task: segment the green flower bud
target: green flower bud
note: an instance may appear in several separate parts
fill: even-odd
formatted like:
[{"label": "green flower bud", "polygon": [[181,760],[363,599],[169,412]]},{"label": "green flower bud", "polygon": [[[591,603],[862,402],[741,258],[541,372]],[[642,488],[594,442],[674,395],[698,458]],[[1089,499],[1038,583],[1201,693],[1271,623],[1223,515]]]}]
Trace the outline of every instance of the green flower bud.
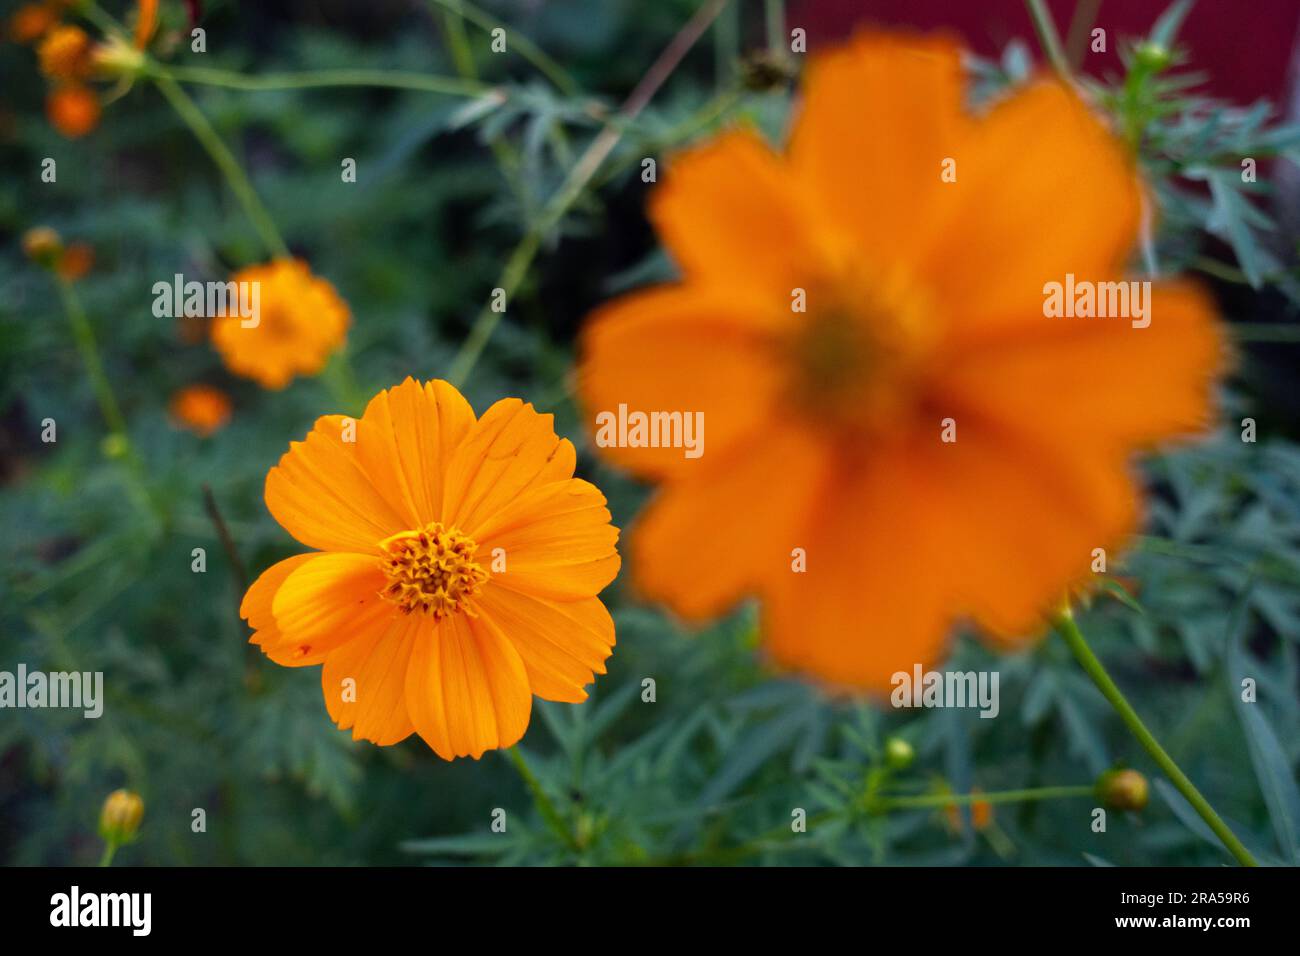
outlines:
[{"label": "green flower bud", "polygon": [[915,757],[915,751],[911,744],[901,737],[889,737],[885,743],[885,761],[887,766],[893,769],[904,769],[911,765]]}]

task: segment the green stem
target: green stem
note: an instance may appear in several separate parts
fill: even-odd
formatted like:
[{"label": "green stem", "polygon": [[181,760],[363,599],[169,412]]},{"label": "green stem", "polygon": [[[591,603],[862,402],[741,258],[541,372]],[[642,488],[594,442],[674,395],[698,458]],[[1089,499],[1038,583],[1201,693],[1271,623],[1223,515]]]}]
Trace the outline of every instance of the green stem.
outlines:
[{"label": "green stem", "polygon": [[[454,359],[448,373],[447,380],[458,388],[465,382],[504,314],[504,311],[495,311],[490,304],[482,308],[473,325],[470,332]],[[503,289],[507,305],[519,287],[540,247],[542,231],[539,225],[530,229],[510,255],[499,279],[497,287]]]},{"label": "green stem", "polygon": [[1256,861],[1151,733],[1134,710],[1091,649],[1074,619],[1073,613],[1067,606],[1052,618],[1053,626],[1066,642],[1084,670],[1118,714],[1134,736],[1169,779],[1237,860],[1244,866],[1257,866]]},{"label": "green stem", "polygon": [[249,91],[265,91],[341,87],[372,87],[410,90],[458,96],[473,97],[500,91],[496,87],[462,78],[432,75],[410,71],[392,71],[368,69],[327,69],[314,71],[269,73],[249,75],[231,71],[201,67],[160,67],[154,64],[151,76],[164,75],[179,82]]},{"label": "green stem", "polygon": [[949,807],[973,805],[978,803],[999,804],[1095,796],[1095,787],[1086,785],[1073,785],[1035,788],[983,793],[947,794],[943,793],[896,797],[879,797],[873,804],[873,809],[882,811]]},{"label": "green stem", "polygon": [[109,840],[106,844],[98,866],[102,868],[109,867],[114,857],[119,845],[116,841]]},{"label": "green stem", "polygon": [[[507,302],[519,285],[540,248],[542,239],[564,216],[596,174],[622,137],[627,125],[637,117],[687,53],[727,5],[728,0],[710,0],[679,31],[638,83],[616,116],[602,128],[572,168],[563,183],[522,238],[510,256],[496,285],[505,290]],[[450,383],[459,387],[469,375],[504,313],[496,311],[488,305],[480,311],[468,336],[453,360],[447,378]]]},{"label": "green stem", "polygon": [[146,72],[204,148],[222,173],[266,247],[276,258],[287,258],[291,255],[272,219],[253,188],[242,168],[199,108],[167,71],[155,65],[149,67]]},{"label": "green stem", "polygon": [[1026,6],[1034,26],[1040,45],[1052,66],[1062,77],[1068,77],[1070,72],[1057,29],[1043,0],[1025,0]]},{"label": "green stem", "polygon": [[104,369],[96,338],[88,317],[71,281],[56,276],[56,282],[62,304],[72,330],[72,334],[112,441],[117,446],[111,450],[125,459],[128,477],[127,490],[134,502],[144,514],[152,515],[153,507],[144,476],[143,466],[130,441],[124,417],[112,386]]},{"label": "green stem", "polygon": [[562,67],[531,40],[513,27],[508,28],[501,22],[466,0],[427,0],[431,7],[435,5],[468,21],[488,33],[499,28],[507,30],[507,49],[512,50],[534,66],[561,92],[568,96],[577,96],[580,90],[576,82]]},{"label": "green stem", "polygon": [[580,850],[577,840],[559,812],[544,790],[540,782],[529,766],[519,748],[515,746],[502,751],[516,769],[533,799],[535,805],[546,823],[567,846],[575,851]]},{"label": "green stem", "polygon": [[62,303],[72,329],[75,342],[93,387],[102,415],[111,434],[123,441],[127,441],[125,422],[114,392],[104,370],[94,333],[84,309],[71,283],[67,280],[58,277],[57,285]]}]

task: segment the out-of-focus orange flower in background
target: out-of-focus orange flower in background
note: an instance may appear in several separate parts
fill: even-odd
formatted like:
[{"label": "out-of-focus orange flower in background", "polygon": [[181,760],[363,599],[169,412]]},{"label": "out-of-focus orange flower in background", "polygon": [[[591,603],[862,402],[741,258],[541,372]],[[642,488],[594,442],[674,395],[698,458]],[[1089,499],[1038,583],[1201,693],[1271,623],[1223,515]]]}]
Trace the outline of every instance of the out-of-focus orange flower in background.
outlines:
[{"label": "out-of-focus orange flower in background", "polygon": [[75,139],[86,135],[97,127],[102,113],[98,97],[93,90],[82,84],[63,84],[55,87],[48,95],[46,101],[46,114],[52,126],[66,137]]},{"label": "out-of-focus orange flower in background", "polygon": [[173,418],[182,426],[203,437],[208,437],[226,425],[230,421],[232,405],[228,395],[220,389],[207,384],[193,384],[178,391],[172,396],[169,406]]},{"label": "out-of-focus orange flower in background", "polygon": [[700,411],[707,427],[706,453],[693,460],[676,448],[606,448],[607,457],[661,486],[632,535],[632,574],[640,591],[694,621],[720,614],[747,594],[761,598],[766,645],[777,662],[838,685],[886,691],[893,673],[939,660],[956,621],[969,617],[997,644],[1015,648],[1040,631],[1042,615],[1088,573],[1093,548],[1119,548],[1139,525],[1139,495],[1129,460],[1137,449],[1206,427],[1225,351],[1211,303],[1197,288],[1179,281],[1153,282],[1146,329],[1123,318],[1047,318],[1043,296],[1048,282],[1119,280],[1138,235],[1143,195],[1132,157],[1078,93],[1057,80],[1039,79],[977,117],[965,108],[960,49],[950,41],[870,34],[812,61],[788,150],[779,154],[752,132],[736,130],[678,157],[652,198],[652,221],[682,271],[682,281],[625,296],[597,311],[585,331],[577,382],[589,423],[601,410]]},{"label": "out-of-focus orange flower in background", "polygon": [[78,26],[60,25],[50,30],[41,41],[38,50],[39,67],[42,74],[53,80],[69,82],[85,80],[93,70],[93,42],[88,34]]},{"label": "out-of-focus orange flower in background", "polygon": [[59,22],[59,12],[56,6],[50,3],[26,3],[11,15],[7,24],[9,36],[17,43],[33,43],[42,37]]},{"label": "out-of-focus orange flower in background", "polygon": [[329,281],[313,275],[305,262],[294,259],[281,259],[240,270],[230,277],[231,282],[257,288],[259,314],[255,324],[230,305],[211,325],[212,341],[230,372],[255,381],[265,389],[282,390],[296,375],[315,375],[322,370],[332,354],[343,345],[351,319],[350,309]]},{"label": "out-of-focus orange flower in background", "polygon": [[615,641],[612,618],[597,595],[618,573],[617,537],[603,494],[592,484],[573,477],[576,457],[572,443],[555,435],[551,418],[514,398],[497,402],[479,418],[456,389],[444,381],[419,384],[410,379],[374,397],[360,420],[324,415],[304,442],[295,442],[266,479],[265,503],[277,521],[303,544],[319,550],[286,559],[267,569],[248,590],[240,610],[255,632],[252,638],[273,661],[288,666],[322,665],[322,687],[329,715],[356,738],[388,746],[417,732],[444,760],[515,744],[528,726],[532,697],[576,703],[586,699],[585,686],[604,670]]}]

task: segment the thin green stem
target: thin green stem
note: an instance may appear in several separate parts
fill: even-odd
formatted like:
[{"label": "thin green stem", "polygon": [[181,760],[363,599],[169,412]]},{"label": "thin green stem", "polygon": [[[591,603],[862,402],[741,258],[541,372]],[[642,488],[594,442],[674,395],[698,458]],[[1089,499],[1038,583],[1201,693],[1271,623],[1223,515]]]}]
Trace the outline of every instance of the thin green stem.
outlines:
[{"label": "thin green stem", "polygon": [[[637,117],[689,50],[726,6],[728,0],[709,0],[676,35],[638,83],[619,112],[596,136],[572,168],[564,182],[526,232],[508,259],[497,284],[504,291],[508,301],[522,280],[540,248],[542,239],[562,218],[592,180],[621,138],[628,124]],[[480,311],[466,339],[451,364],[447,378],[454,385],[461,386],[468,377],[505,312],[495,310],[490,303]]]},{"label": "thin green stem", "polygon": [[964,806],[979,804],[997,804],[1027,802],[1095,796],[1095,787],[1087,785],[1070,785],[981,793],[951,794],[938,793],[913,796],[887,797],[876,798],[872,809],[883,811]]},{"label": "thin green stem", "polygon": [[187,125],[222,173],[269,252],[277,258],[288,258],[290,253],[274,222],[254,190],[243,169],[199,108],[167,71],[153,64],[145,72]]},{"label": "thin green stem", "polygon": [[266,91],[342,87],[369,87],[403,89],[458,96],[474,97],[497,91],[496,87],[469,79],[426,74],[412,71],[392,71],[368,69],[327,69],[312,71],[266,73],[253,75],[205,67],[161,67],[154,65],[153,76],[164,75],[178,82],[249,91]]},{"label": "thin green stem", "polygon": [[1053,626],[1066,642],[1084,670],[1121,718],[1130,731],[1164,773],[1236,859],[1244,866],[1256,866],[1257,862],[1147,728],[1091,649],[1067,606],[1052,618]]},{"label": "thin green stem", "polygon": [[508,27],[481,9],[466,0],[427,0],[431,7],[436,6],[458,15],[488,33],[496,29],[506,30],[507,48],[516,52],[537,69],[561,92],[569,96],[577,96],[580,91],[578,84],[558,63],[527,37],[513,27]]},{"label": "thin green stem", "polygon": [[571,849],[576,851],[581,849],[575,836],[543,788],[540,782],[529,766],[518,746],[508,748],[503,751],[522,779],[543,819],[556,835]]},{"label": "thin green stem", "polygon": [[114,857],[119,845],[116,841],[107,841],[102,855],[98,865],[101,868],[109,867]]},{"label": "thin green stem", "polygon": [[121,407],[104,368],[96,337],[85,310],[71,281],[56,275],[56,282],[63,308],[71,327],[73,338],[91,384],[113,445],[112,452],[125,460],[128,479],[126,483],[128,493],[144,514],[153,514],[153,505],[145,482],[143,466],[130,441]]},{"label": "thin green stem", "polygon": [[74,340],[94,390],[102,415],[111,434],[126,440],[126,430],[125,421],[115,394],[104,370],[95,335],[80,299],[70,281],[58,277],[57,286],[64,309],[72,329]]},{"label": "thin green stem", "polygon": [[1056,26],[1043,0],[1025,0],[1026,7],[1033,22],[1034,28],[1044,53],[1055,70],[1063,77],[1069,77],[1070,71]]}]

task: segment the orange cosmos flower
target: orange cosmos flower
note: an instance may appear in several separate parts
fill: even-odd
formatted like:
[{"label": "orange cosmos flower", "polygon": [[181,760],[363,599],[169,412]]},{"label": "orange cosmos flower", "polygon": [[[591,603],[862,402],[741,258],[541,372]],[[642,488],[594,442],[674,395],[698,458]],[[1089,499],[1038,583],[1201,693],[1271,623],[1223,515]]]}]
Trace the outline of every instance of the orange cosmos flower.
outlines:
[{"label": "orange cosmos flower", "polygon": [[19,8],[9,19],[8,28],[11,38],[17,43],[31,43],[45,35],[58,21],[58,12],[51,4],[39,3],[28,3]]},{"label": "orange cosmos flower", "polygon": [[80,138],[97,128],[101,114],[101,108],[97,95],[85,85],[70,84],[57,87],[48,94],[46,101],[47,118],[59,133],[71,139]]},{"label": "orange cosmos flower", "polygon": [[[1142,321],[1122,318],[1047,317],[1047,285],[1118,280],[1138,233],[1143,198],[1132,157],[1074,91],[1052,79],[1034,81],[978,117],[965,110],[959,48],[944,40],[865,35],[812,63],[789,149],[776,153],[752,132],[733,131],[678,158],[651,200],[651,219],[684,273],[682,281],[620,298],[599,311],[585,330],[578,388],[590,422],[622,421],[596,438],[610,458],[661,486],[632,537],[634,579],[642,592],[695,621],[721,613],[745,594],[761,597],[766,644],[778,662],[840,685],[887,691],[892,674],[940,659],[953,621],[970,617],[996,642],[1014,646],[1041,629],[1041,615],[1088,572],[1093,549],[1119,547],[1138,525],[1138,494],[1129,463],[1134,449],[1205,426],[1223,347],[1211,303],[1185,282],[1152,282]],[[708,440],[689,455],[658,424],[655,439],[621,423],[654,412],[701,412]]]},{"label": "orange cosmos flower", "polygon": [[232,306],[212,323],[211,336],[229,371],[258,382],[264,389],[283,389],[296,375],[314,375],[321,371],[332,353],[342,346],[351,317],[347,305],[328,281],[313,275],[304,261],[284,259],[242,269],[230,278],[243,291],[246,304],[257,306],[245,316]]},{"label": "orange cosmos flower", "polygon": [[182,389],[173,395],[170,404],[170,413],[179,423],[202,437],[207,437],[226,425],[231,415],[231,403],[229,397],[220,389],[206,384],[195,384]]},{"label": "orange cosmos flower", "polygon": [[267,477],[265,499],[274,518],[302,544],[319,550],[286,559],[266,570],[247,592],[240,611],[256,631],[252,638],[273,661],[290,667],[323,663],[322,682],[327,711],[340,728],[381,745],[394,744],[417,732],[444,760],[515,744],[528,726],[532,697],[578,703],[615,645],[613,622],[597,595],[618,572],[617,536],[601,492],[574,476],[575,448],[553,432],[552,418],[513,398],[497,402],[479,419],[459,392],[448,383],[407,381],[374,397],[359,421],[333,415],[320,418],[304,442],[294,444]]},{"label": "orange cosmos flower", "polygon": [[93,69],[93,42],[85,31],[76,26],[60,25],[50,30],[38,46],[39,69],[44,75],[52,79],[64,81],[73,81],[85,79]]}]

